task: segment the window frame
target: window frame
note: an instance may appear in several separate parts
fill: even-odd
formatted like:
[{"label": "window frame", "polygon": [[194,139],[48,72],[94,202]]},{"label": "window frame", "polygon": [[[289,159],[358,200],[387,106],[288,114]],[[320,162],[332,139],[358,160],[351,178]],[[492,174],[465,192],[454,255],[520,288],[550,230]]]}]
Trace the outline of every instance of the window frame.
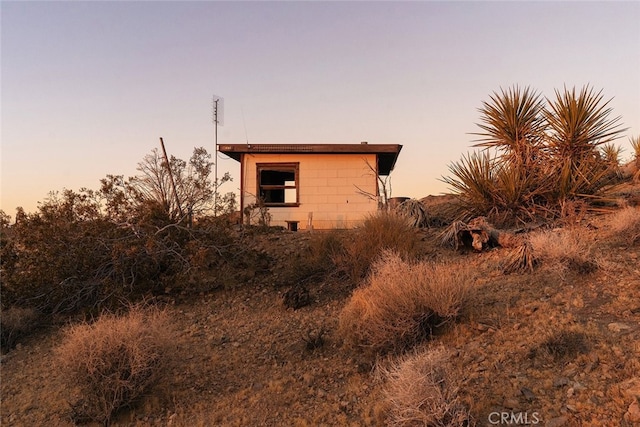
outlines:
[{"label": "window frame", "polygon": [[[297,207],[300,205],[299,200],[300,189],[299,178],[299,162],[287,162],[277,163],[271,162],[269,163],[256,163],[256,193],[259,198],[261,198],[263,193],[263,189],[268,190],[281,190],[294,189],[296,192],[296,202],[271,202],[261,201],[267,207]],[[261,180],[261,172],[267,170],[272,170],[280,172],[294,172],[295,185],[262,185]]]}]

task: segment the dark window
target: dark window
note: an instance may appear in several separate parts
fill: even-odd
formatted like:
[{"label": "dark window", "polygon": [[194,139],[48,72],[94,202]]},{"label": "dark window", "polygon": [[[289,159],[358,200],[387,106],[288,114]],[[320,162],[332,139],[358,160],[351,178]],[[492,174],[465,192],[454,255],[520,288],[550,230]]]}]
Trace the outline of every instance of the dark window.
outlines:
[{"label": "dark window", "polygon": [[276,163],[262,164],[258,163],[257,169],[258,195],[266,206],[298,206],[298,195],[299,181],[298,177],[299,163]]}]

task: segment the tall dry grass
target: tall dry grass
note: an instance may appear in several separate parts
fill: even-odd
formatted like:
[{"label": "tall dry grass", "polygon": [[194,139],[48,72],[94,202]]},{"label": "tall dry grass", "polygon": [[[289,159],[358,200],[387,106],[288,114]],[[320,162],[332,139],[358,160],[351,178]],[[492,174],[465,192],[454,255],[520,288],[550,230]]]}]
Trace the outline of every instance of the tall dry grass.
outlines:
[{"label": "tall dry grass", "polygon": [[384,389],[384,394],[388,409],[386,424],[393,427],[416,426],[444,427],[467,426],[473,425],[468,409],[459,401],[457,380],[451,372],[449,366],[450,354],[445,350],[441,348],[416,353],[405,356],[395,361],[388,367],[379,367],[379,372],[385,382]]},{"label": "tall dry grass", "polygon": [[401,257],[405,259],[417,259],[419,252],[419,243],[420,239],[410,221],[406,217],[391,211],[379,211],[364,220],[361,226],[348,236],[343,239],[341,249],[333,244],[330,256],[337,270],[349,278],[353,283],[357,283],[367,276],[375,260],[386,250],[394,251]]},{"label": "tall dry grass", "polygon": [[627,207],[618,211],[611,216],[609,220],[611,229],[612,238],[616,241],[631,245],[640,243],[640,207]]},{"label": "tall dry grass", "polygon": [[77,422],[95,421],[106,425],[119,410],[134,403],[152,388],[163,374],[170,358],[171,333],[167,313],[154,309],[143,309],[135,307],[130,310],[128,314],[121,316],[106,314],[93,323],[83,323],[69,327],[65,332],[64,340],[57,350],[57,365],[61,368],[68,390],[78,388],[79,400],[72,404],[72,418]]},{"label": "tall dry grass", "polygon": [[472,278],[471,270],[459,264],[435,264],[404,260],[397,253],[387,251],[374,263],[371,273],[363,286],[355,290],[339,316],[339,329],[346,342],[351,345],[378,353],[406,349],[427,337],[436,329],[457,316],[466,300]]},{"label": "tall dry grass", "polygon": [[529,235],[528,240],[533,250],[533,253],[538,261],[546,268],[556,272],[563,276],[570,271],[585,274],[593,272],[599,268],[599,260],[593,248],[593,244],[588,236],[586,236],[576,228],[568,228],[560,230],[548,230],[536,232]]}]

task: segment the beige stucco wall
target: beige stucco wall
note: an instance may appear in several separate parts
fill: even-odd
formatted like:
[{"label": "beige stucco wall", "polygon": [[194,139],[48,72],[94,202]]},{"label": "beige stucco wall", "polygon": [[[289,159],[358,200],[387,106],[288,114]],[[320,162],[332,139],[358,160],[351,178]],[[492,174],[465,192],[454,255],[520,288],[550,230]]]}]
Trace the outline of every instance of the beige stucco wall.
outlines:
[{"label": "beige stucco wall", "polygon": [[307,229],[309,216],[311,212],[313,229],[350,228],[359,224],[366,215],[377,210],[377,202],[359,193],[357,187],[372,194],[376,194],[376,177],[367,164],[376,166],[376,154],[247,154],[244,158],[244,189],[243,208],[256,201],[257,185],[256,163],[299,163],[299,207],[268,207],[271,217],[271,225],[287,226],[286,221],[299,221],[299,230]]}]

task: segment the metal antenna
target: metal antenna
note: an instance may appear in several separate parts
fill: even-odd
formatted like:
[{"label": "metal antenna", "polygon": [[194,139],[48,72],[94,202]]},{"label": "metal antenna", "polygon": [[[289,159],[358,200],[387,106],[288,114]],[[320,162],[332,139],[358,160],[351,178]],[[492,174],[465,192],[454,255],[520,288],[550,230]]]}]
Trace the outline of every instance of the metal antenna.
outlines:
[{"label": "metal antenna", "polygon": [[214,124],[214,140],[215,144],[214,149],[214,171],[215,179],[214,183],[215,188],[214,197],[214,216],[217,216],[218,188],[218,142],[217,131],[218,125],[223,126],[223,122],[224,100],[220,96],[213,95],[213,102],[212,106],[213,110],[213,115],[212,119]]},{"label": "metal antenna", "polygon": [[243,109],[241,106],[241,110],[243,122],[245,133],[246,140],[246,144],[249,145],[248,136],[245,119]]}]

